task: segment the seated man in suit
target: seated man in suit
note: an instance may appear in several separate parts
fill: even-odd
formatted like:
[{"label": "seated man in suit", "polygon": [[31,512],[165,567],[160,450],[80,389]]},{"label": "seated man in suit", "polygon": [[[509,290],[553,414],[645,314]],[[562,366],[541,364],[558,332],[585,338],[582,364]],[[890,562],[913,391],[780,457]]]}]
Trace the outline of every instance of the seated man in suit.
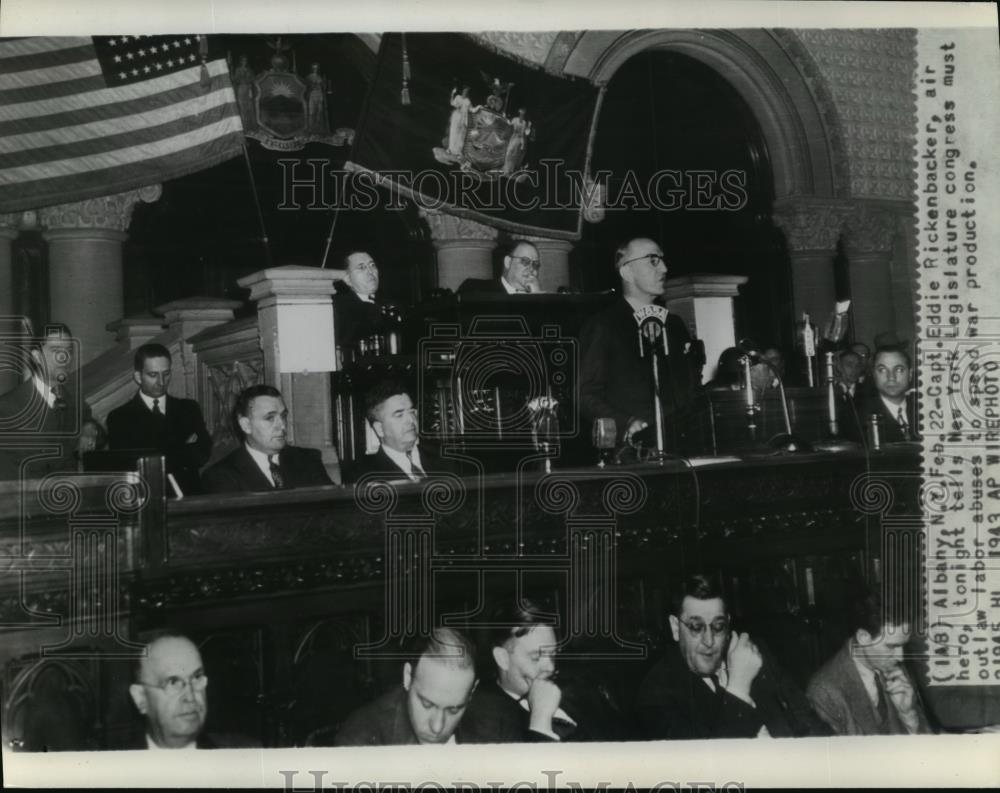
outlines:
[{"label": "seated man in suit", "polygon": [[190,639],[180,634],[165,631],[157,634],[146,645],[144,654],[133,666],[134,679],[128,690],[133,702],[144,719],[145,728],[142,734],[133,737],[125,749],[187,749],[250,748],[259,744],[245,736],[204,734],[204,729],[208,712],[206,694],[208,679],[198,648]]},{"label": "seated man in suit", "polygon": [[484,731],[480,725],[501,725],[502,732],[519,734],[518,740],[531,742],[562,741],[611,740],[621,735],[615,723],[616,716],[604,703],[599,687],[591,682],[586,684],[557,680],[557,636],[552,624],[553,615],[547,615],[542,605],[534,601],[521,599],[520,605],[505,606],[492,615],[488,649],[495,668],[495,677],[481,684],[466,716],[469,727]]},{"label": "seated man in suit", "polygon": [[334,743],[339,746],[420,744],[442,744],[494,742],[499,734],[493,726],[486,734],[478,735],[466,730],[463,717],[476,689],[475,648],[471,641],[458,631],[447,628],[436,628],[427,637],[419,637],[410,648],[410,659],[403,664],[402,684],[350,715],[337,734]]},{"label": "seated man in suit", "polygon": [[161,344],[149,343],[141,346],[135,351],[133,378],[139,389],[131,399],[108,414],[108,442],[111,449],[146,449],[163,453],[166,459],[166,471],[174,476],[183,494],[190,495],[202,492],[198,469],[209,460],[213,442],[206,428],[200,407],[196,401],[170,396],[167,392],[172,372],[172,357],[168,349]]},{"label": "seated man in suit", "polygon": [[640,355],[639,338],[640,321],[652,315],[663,318],[666,331],[666,345],[658,338],[646,347],[658,358],[661,402],[666,420],[665,433],[667,445],[683,431],[679,423],[671,420],[671,415],[690,404],[694,396],[694,381],[689,353],[691,341],[686,325],[680,317],[667,311],[658,303],[664,292],[668,268],[661,247],[649,238],[634,238],[617,249],[614,263],[622,284],[622,296],[587,322],[581,330],[581,365],[579,389],[581,416],[588,425],[598,418],[614,418],[620,439],[626,441],[655,422],[653,382],[649,360]]},{"label": "seated man in suit", "polygon": [[732,631],[728,609],[717,584],[706,576],[696,575],[688,579],[675,599],[669,620],[676,645],[648,672],[639,689],[635,708],[648,739],[674,739],[741,738],[827,735],[830,731],[812,711],[804,695],[783,675],[778,667],[746,634]]},{"label": "seated man in suit", "polygon": [[872,415],[878,415],[879,436],[881,444],[918,440],[916,423],[917,417],[915,402],[916,392],[909,392],[913,374],[912,363],[909,352],[902,346],[878,348],[874,354],[872,366],[874,392],[862,401],[859,413],[864,426],[868,426]]},{"label": "seated man in suit", "polygon": [[480,279],[468,278],[459,286],[458,295],[476,294],[490,294],[494,295],[540,293],[541,289],[538,280],[538,274],[541,264],[537,248],[530,242],[524,240],[515,242],[509,253],[504,256],[502,276],[498,279]]},{"label": "seated man in suit", "polygon": [[909,621],[885,614],[881,595],[863,588],[852,604],[851,612],[853,633],[841,648],[810,680],[806,693],[819,716],[839,735],[932,734],[917,688],[903,663],[903,652],[912,635]]},{"label": "seated man in suit", "polygon": [[361,458],[356,468],[356,476],[373,473],[385,474],[388,478],[400,480],[421,481],[430,473],[454,470],[454,466],[425,449],[419,447],[419,424],[417,411],[405,385],[397,380],[384,380],[368,391],[365,401],[367,418],[380,441],[379,451]]},{"label": "seated man in suit", "polygon": [[865,443],[866,434],[860,406],[864,399],[862,387],[863,364],[861,356],[853,350],[844,350],[835,355],[834,360],[836,406],[839,431],[844,438],[859,443]]},{"label": "seated man in suit", "polygon": [[[68,327],[61,323],[50,323],[39,337],[32,340],[28,356],[29,378],[0,397],[0,431],[11,444],[0,450],[0,479],[39,478],[55,471],[76,471],[81,431],[92,418],[90,407],[73,386],[77,346]],[[13,438],[22,437],[27,444],[56,443],[60,449],[55,453],[19,447]]]},{"label": "seated man in suit", "polygon": [[286,439],[288,412],[280,392],[270,385],[255,385],[244,390],[237,399],[234,409],[235,429],[243,439],[241,446],[204,471],[202,479],[208,493],[263,491],[333,484],[328,475],[319,450],[288,445]]},{"label": "seated man in suit", "polygon": [[376,294],[380,283],[379,269],[371,255],[363,251],[352,251],[345,256],[343,263],[346,275],[338,285],[333,299],[335,322],[336,344],[341,347],[354,347],[360,340],[381,332],[383,328],[381,304]]}]

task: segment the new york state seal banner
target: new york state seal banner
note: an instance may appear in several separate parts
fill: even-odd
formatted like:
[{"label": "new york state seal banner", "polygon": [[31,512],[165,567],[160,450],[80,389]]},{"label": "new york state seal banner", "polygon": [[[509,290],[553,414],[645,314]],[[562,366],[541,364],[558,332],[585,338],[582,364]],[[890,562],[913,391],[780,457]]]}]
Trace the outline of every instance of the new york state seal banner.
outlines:
[{"label": "new york state seal banner", "polygon": [[440,210],[515,232],[575,240],[580,237],[591,141],[598,108],[599,88],[585,80],[556,77],[532,65],[487,49],[465,34],[383,34],[375,76],[363,111],[348,169],[373,175],[380,185],[414,201],[421,207]]}]

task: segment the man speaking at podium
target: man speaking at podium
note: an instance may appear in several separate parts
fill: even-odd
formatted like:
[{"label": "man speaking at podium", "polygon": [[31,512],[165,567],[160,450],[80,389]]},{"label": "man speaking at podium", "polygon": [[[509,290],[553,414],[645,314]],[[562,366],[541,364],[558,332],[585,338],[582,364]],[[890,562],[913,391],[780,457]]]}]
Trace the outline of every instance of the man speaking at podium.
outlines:
[{"label": "man speaking at podium", "polygon": [[[653,382],[649,354],[658,356],[661,399],[665,418],[692,400],[694,388],[692,373],[687,353],[691,338],[681,317],[668,313],[658,302],[665,290],[668,267],[661,248],[653,239],[639,237],[631,240],[619,247],[615,254],[615,266],[622,283],[622,296],[588,322],[581,331],[580,403],[583,419],[588,422],[605,417],[614,418],[620,440],[627,440],[655,422]],[[666,346],[660,338],[640,341],[640,324],[646,316],[656,314],[665,318]],[[667,420],[664,433],[669,442],[676,429]]]}]

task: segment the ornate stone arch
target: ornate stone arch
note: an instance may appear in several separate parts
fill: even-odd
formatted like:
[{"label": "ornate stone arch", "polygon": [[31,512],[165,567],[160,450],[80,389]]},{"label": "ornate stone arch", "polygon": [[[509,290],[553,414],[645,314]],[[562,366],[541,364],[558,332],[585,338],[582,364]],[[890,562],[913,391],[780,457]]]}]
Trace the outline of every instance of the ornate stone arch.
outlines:
[{"label": "ornate stone arch", "polygon": [[763,30],[713,30],[679,29],[618,32],[612,31],[590,31],[583,34],[565,60],[563,73],[584,77],[598,83],[606,83],[624,62],[642,51],[660,49],[683,54],[698,60],[714,69],[732,84],[755,114],[766,142],[773,167],[776,200],[803,195],[831,198],[846,197],[849,187],[844,167],[843,146],[833,103],[824,104],[818,98],[787,42],[792,33]]}]

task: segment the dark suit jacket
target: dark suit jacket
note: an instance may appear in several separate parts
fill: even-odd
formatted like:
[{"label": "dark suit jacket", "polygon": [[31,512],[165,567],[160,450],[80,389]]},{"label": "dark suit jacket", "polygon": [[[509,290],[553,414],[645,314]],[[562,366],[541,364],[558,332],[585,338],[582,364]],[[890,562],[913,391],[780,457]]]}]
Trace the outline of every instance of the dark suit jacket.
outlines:
[{"label": "dark suit jacket", "polygon": [[[485,733],[491,725],[503,734],[513,736],[509,740],[520,742],[555,742],[551,736],[530,730],[530,711],[504,692],[496,681],[485,683],[481,682],[463,720],[467,727],[479,733]],[[577,724],[562,739],[572,742],[621,740],[626,732],[617,714],[606,707],[596,686],[568,684],[560,679],[558,684],[562,690],[560,708]]]},{"label": "dark suit jacket", "polygon": [[875,413],[878,417],[880,444],[918,440],[917,429],[917,414],[915,400],[916,396],[915,392],[907,396],[905,403],[908,427],[908,431],[904,433],[898,422],[896,414],[890,412],[878,394],[874,392],[860,399],[858,412],[861,423],[867,428],[870,424],[870,416]]},{"label": "dark suit jacket", "polygon": [[350,288],[341,286],[333,296],[336,342],[338,346],[352,346],[360,340],[383,331],[383,321],[380,302],[376,296],[375,303],[364,301]]},{"label": "dark suit jacket", "polygon": [[[163,419],[156,419],[137,392],[132,399],[110,412],[107,421],[109,449],[149,449],[163,453],[166,458],[166,470],[175,476],[182,491],[187,495],[203,492],[198,472],[211,455],[212,439],[208,432],[198,402],[167,396]],[[196,436],[194,443],[185,443],[192,434]]]},{"label": "dark suit jacket", "polygon": [[[352,478],[356,480],[366,474],[385,474],[388,479],[409,479],[404,472],[381,448],[376,452],[365,456],[355,462]],[[459,473],[458,467],[453,463],[438,456],[425,448],[421,447],[419,451],[423,470],[429,475],[439,472]]]},{"label": "dark suit jacket", "polygon": [[[600,417],[613,417],[620,437],[624,434],[630,419],[640,418],[654,425],[653,388],[649,362],[640,357],[637,325],[630,304],[622,297],[585,323],[581,333],[580,409],[587,424]],[[665,417],[689,404],[694,394],[694,385],[689,361],[684,352],[690,337],[683,320],[671,312],[667,319],[668,358],[660,362],[661,393]],[[666,429],[669,440],[670,426]]]},{"label": "dark suit jacket", "polygon": [[499,278],[491,279],[486,279],[466,278],[460,285],[457,291],[459,295],[483,294],[496,295],[508,295],[507,291],[504,288]]},{"label": "dark suit jacket", "polygon": [[36,388],[33,380],[28,380],[0,397],[0,434],[11,444],[6,448],[0,448],[0,480],[18,479],[22,474],[20,467],[22,461],[36,453],[26,448],[15,448],[16,438],[24,439],[26,444],[59,444],[60,450],[56,456],[44,460],[27,462],[23,475],[29,478],[38,478],[57,471],[76,471],[77,463],[74,455],[83,423],[93,418],[88,403],[67,387],[63,396],[66,406],[62,409],[50,408]]},{"label": "dark suit jacket", "polygon": [[[270,491],[274,489],[245,447],[241,446],[204,471],[201,479],[208,493]],[[319,450],[302,447],[286,446],[279,454],[279,467],[283,475],[286,488],[297,488],[332,484],[322,460]]]},{"label": "dark suit jacket", "polygon": [[[414,744],[418,742],[411,726],[407,709],[407,692],[400,684],[372,702],[358,709],[347,718],[334,739],[335,746],[393,745]],[[474,725],[466,725],[467,710],[455,732],[456,743],[490,743],[517,742],[520,732],[508,722],[494,723],[478,722]],[[475,691],[472,702],[479,695]]]},{"label": "dark suit jacket", "polygon": [[647,739],[754,738],[764,725],[772,737],[800,737],[812,735],[830,735],[830,730],[812,710],[804,696],[765,653],[763,666],[752,684],[750,693],[756,708],[724,690],[713,692],[700,677],[689,670],[677,645],[648,672],[640,687],[637,698],[636,710]]},{"label": "dark suit jacket", "polygon": [[[880,725],[876,710],[869,697],[851,655],[851,642],[849,641],[812,676],[807,689],[807,695],[817,714],[839,735],[851,735],[908,734],[890,698],[886,697],[887,702],[888,724]],[[919,718],[918,734],[929,734],[933,732],[928,723],[927,717],[914,681],[910,678],[915,694],[915,705]]]}]

